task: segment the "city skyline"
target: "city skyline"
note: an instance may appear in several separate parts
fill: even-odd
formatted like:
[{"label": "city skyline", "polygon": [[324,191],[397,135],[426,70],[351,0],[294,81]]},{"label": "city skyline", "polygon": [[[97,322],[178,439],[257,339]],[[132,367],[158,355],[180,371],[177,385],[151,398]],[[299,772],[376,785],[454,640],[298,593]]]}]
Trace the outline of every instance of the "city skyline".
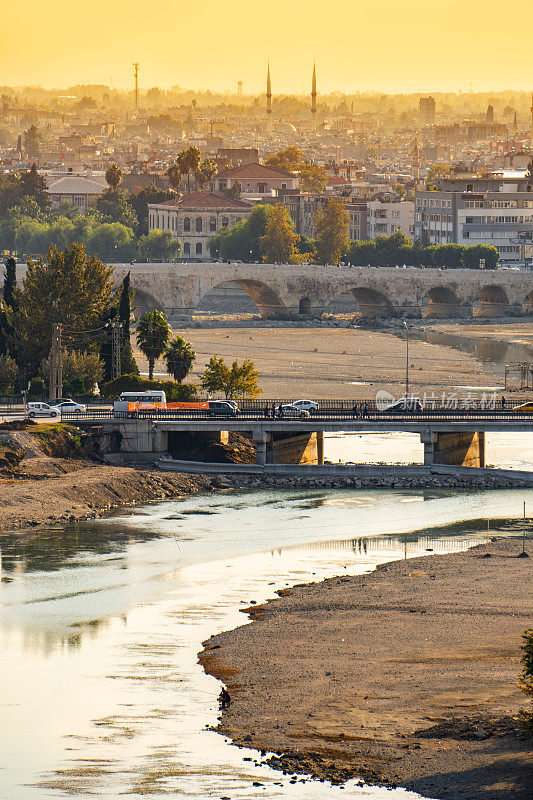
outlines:
[{"label": "city skyline", "polygon": [[[175,35],[183,24],[182,15],[191,11],[181,0],[159,4],[157,14],[149,14],[139,0],[118,0],[112,5],[95,0],[88,15],[71,7],[67,13],[61,0],[51,0],[45,12],[37,0],[28,0],[24,24],[25,58],[20,57],[20,15],[13,5],[3,8],[4,39],[0,59],[0,84],[13,86],[38,85],[49,88],[88,83],[108,84],[121,89],[133,88],[131,62],[141,62],[139,88],[179,86],[233,93],[241,80],[245,94],[258,94],[264,90],[266,63],[270,62],[273,94],[300,94],[310,91],[310,66],[316,60],[319,77],[318,92],[422,92],[527,89],[531,82],[526,48],[517,47],[514,39],[502,40],[495,0],[471,0],[467,7],[458,0],[449,0],[445,14],[429,18],[422,0],[383,0],[377,22],[369,0],[331,0],[326,18],[319,0],[295,0],[290,6],[271,0],[268,13],[252,12],[244,0],[230,0],[226,17],[220,19],[220,7],[212,0],[203,0],[199,8],[202,20],[212,19],[212,24],[203,28],[201,38],[185,25],[180,36]],[[517,0],[514,10],[524,25],[533,20],[533,7],[525,0]]]}]

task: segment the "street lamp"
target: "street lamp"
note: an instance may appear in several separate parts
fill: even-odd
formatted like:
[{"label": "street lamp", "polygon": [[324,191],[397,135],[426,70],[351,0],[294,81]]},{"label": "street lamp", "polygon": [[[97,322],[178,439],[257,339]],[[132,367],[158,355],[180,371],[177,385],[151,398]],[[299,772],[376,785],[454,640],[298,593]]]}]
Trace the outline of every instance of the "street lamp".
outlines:
[{"label": "street lamp", "polygon": [[404,326],[406,330],[406,366],[405,389],[405,395],[407,400],[409,393],[409,327],[406,321],[403,322]]}]

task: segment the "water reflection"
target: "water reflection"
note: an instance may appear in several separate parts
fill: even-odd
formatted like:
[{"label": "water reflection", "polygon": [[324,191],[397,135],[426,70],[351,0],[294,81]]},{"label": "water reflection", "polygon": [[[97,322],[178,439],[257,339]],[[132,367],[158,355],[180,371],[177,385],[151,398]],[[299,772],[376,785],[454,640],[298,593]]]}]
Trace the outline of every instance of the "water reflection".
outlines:
[{"label": "water reflection", "polygon": [[[533,492],[452,493],[446,492],[325,490],[309,492],[254,492],[159,503],[115,519],[49,531],[45,537],[0,536],[3,574],[12,580],[0,586],[0,681],[10,689],[0,702],[1,796],[11,800],[65,796],[112,796],[171,793],[181,797],[234,798],[313,798],[367,797],[371,800],[415,796],[349,784],[345,790],[308,784],[292,787],[284,777],[242,759],[256,754],[228,747],[223,738],[204,728],[216,724],[218,684],[197,667],[197,653],[210,634],[247,622],[239,609],[272,596],[277,588],[337,574],[355,574],[371,570],[381,562],[425,552],[463,549],[486,534],[486,517],[503,519],[515,505],[518,517],[524,497],[533,499]],[[294,519],[306,505],[306,519]],[[260,791],[251,787],[258,779],[264,784]],[[428,529],[428,519],[439,525]]]}]

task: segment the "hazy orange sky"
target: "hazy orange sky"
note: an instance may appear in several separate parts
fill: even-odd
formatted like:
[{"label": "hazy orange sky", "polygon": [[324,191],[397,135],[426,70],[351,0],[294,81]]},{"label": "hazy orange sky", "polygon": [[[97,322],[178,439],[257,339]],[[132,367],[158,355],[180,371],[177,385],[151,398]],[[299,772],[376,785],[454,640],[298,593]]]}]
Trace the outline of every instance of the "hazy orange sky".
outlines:
[{"label": "hazy orange sky", "polygon": [[235,91],[237,79],[243,80],[245,93],[263,90],[267,58],[271,63],[273,93],[309,91],[313,59],[317,60],[318,92],[379,90],[394,91],[521,89],[533,86],[528,34],[533,22],[533,0],[516,0],[507,7],[498,0],[307,0],[199,0],[195,2],[180,0],[93,0],[76,4],[69,0],[26,0],[20,5],[12,0],[0,0],[0,84],[16,85],[33,84],[56,88],[77,83],[107,83],[122,88],[132,85],[132,60],[141,63],[140,84],[142,90],[156,85]]}]

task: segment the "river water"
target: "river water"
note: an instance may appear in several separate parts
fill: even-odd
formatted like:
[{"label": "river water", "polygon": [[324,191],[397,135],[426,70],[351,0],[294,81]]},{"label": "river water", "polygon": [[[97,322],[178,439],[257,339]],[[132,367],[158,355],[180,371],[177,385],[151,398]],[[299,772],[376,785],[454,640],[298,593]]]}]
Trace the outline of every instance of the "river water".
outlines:
[{"label": "river water", "polygon": [[172,796],[198,798],[359,798],[405,800],[416,796],[399,789],[394,791],[348,783],[344,789],[308,781],[293,783],[279,773],[253,763],[257,753],[237,748],[205,726],[216,725],[219,684],[196,664],[201,642],[212,634],[248,622],[239,609],[273,596],[276,589],[337,574],[355,574],[371,570],[380,562],[426,553],[464,549],[487,535],[487,520],[521,516],[523,499],[533,502],[533,491],[489,492],[324,490],[320,491],[254,491],[208,495],[148,505],[110,519],[49,530],[34,536],[0,536],[1,568],[0,603],[0,679],[2,687],[0,741],[0,798],[8,800],[75,797]]}]

